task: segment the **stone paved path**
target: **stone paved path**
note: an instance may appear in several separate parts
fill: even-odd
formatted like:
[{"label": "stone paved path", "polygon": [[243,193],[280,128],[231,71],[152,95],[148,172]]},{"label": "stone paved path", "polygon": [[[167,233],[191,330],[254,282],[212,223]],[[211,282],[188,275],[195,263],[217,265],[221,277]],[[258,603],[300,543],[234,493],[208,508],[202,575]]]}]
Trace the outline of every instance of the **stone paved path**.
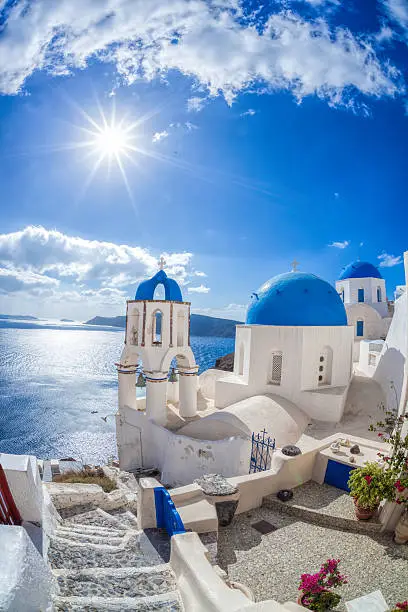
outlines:
[{"label": "stone paved path", "polygon": [[63,521],[56,531],[50,543],[48,557],[59,588],[59,593],[54,602],[56,612],[98,612],[102,610],[117,610],[181,612],[182,606],[177,589],[175,577],[163,553],[168,549],[168,542],[161,542],[160,535],[138,530],[135,516],[128,512],[112,515],[97,509],[79,514]]},{"label": "stone paved path", "polygon": [[[302,521],[295,517],[285,516],[266,507],[262,507],[236,517],[231,525],[220,529],[218,545],[218,564],[228,572],[230,579],[244,583],[252,589],[257,601],[275,599],[280,602],[296,601],[300,573],[306,572],[315,573],[326,558],[340,558],[342,571],[349,576],[349,583],[339,590],[345,602],[380,588],[389,605],[408,598],[408,545],[398,546],[393,543],[391,535],[355,533],[333,529]],[[278,529],[263,536],[250,525],[261,520],[268,521]],[[345,610],[344,602],[335,610]]]}]

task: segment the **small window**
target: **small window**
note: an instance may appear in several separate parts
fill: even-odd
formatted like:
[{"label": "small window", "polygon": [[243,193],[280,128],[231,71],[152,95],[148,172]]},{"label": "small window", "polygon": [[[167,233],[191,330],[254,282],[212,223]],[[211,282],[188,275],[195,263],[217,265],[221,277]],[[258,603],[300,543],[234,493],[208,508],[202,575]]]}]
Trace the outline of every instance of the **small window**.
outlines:
[{"label": "small window", "polygon": [[339,292],[339,295],[341,299],[343,302],[344,304],[344,288],[342,287]]},{"label": "small window", "polygon": [[268,382],[270,384],[281,385],[282,369],[282,364],[283,356],[281,351],[277,351],[272,354],[271,364],[271,368],[270,377]]},{"label": "small window", "polygon": [[319,380],[318,378],[319,382],[321,382],[323,381],[323,376],[321,375],[319,375]]},{"label": "small window", "polygon": [[155,311],[152,316],[153,316],[152,333],[152,344],[155,346],[161,346],[162,342],[163,322],[163,316],[161,311]]},{"label": "small window", "polygon": [[358,291],[358,302],[363,302],[365,301],[364,294],[364,288],[359,288]]},{"label": "small window", "polygon": [[358,320],[356,323],[356,336],[359,337],[363,337],[364,335],[364,321],[362,320]]},{"label": "small window", "polygon": [[379,285],[377,288],[377,302],[382,302],[382,295],[381,288]]},{"label": "small window", "polygon": [[320,357],[320,362],[323,362],[324,361],[324,357],[322,354]]},{"label": "small window", "polygon": [[322,367],[324,366],[319,366],[319,371],[322,372],[324,368]]},{"label": "small window", "polygon": [[320,365],[318,367],[318,385],[331,385],[332,373],[332,368],[333,352],[331,347],[327,346],[323,348],[319,358]]}]

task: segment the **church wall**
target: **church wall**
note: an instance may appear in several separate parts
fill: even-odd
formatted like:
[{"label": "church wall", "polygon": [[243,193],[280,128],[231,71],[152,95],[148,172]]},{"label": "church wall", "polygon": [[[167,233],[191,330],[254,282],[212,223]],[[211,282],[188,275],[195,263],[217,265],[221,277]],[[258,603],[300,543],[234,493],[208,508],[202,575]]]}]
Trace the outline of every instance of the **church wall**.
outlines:
[{"label": "church wall", "polygon": [[220,473],[226,476],[231,476],[248,473],[249,467],[251,441],[240,437],[236,437],[215,441],[201,440],[179,435],[149,420],[144,412],[125,407],[120,412],[117,419],[117,434],[120,465],[121,469],[134,469],[138,467],[151,468],[155,467],[162,472],[161,482],[174,486],[179,486],[191,483],[195,479],[206,473]]},{"label": "church wall", "polygon": [[386,397],[387,405],[389,409],[395,409],[398,405],[400,401],[404,375],[404,368],[407,356],[408,320],[408,296],[405,291],[395,302],[395,311],[378,364],[373,377],[381,386]]},{"label": "church wall", "polygon": [[[345,306],[352,304],[363,304],[358,301],[358,290],[363,287],[364,291],[364,303],[369,304],[379,313],[381,317],[386,317],[388,314],[388,308],[386,298],[386,288],[384,279],[364,278],[359,279],[348,279],[336,281],[336,289],[340,294],[342,287],[344,290],[344,302]],[[377,302],[377,288],[381,287],[381,302]]]},{"label": "church wall", "polygon": [[[348,327],[305,327],[261,326],[251,326],[251,359],[249,379],[239,376],[227,376],[215,382],[215,404],[217,408],[224,408],[238,401],[260,394],[275,394],[288,399],[310,416],[317,419],[336,421],[341,418],[347,390],[351,375],[352,355],[352,329]],[[344,391],[322,394],[323,390],[318,384],[318,360],[322,349],[328,345],[333,351],[332,370],[332,386],[344,387]],[[282,367],[280,384],[267,384],[271,366],[271,356],[274,351],[282,351]],[[312,394],[309,390],[316,390]]]},{"label": "church wall", "polygon": [[[370,305],[361,303],[346,305],[348,325],[352,326],[354,331],[354,337],[357,342],[363,339],[378,339],[382,337],[384,333],[384,324],[378,312]],[[356,324],[359,319],[364,320],[363,335],[362,337],[358,337]]]}]

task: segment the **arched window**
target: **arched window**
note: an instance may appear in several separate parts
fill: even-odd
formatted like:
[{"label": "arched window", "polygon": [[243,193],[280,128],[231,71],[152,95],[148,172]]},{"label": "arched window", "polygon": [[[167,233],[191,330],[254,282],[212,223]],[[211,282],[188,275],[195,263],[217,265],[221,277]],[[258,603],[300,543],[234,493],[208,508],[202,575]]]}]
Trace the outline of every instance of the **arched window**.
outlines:
[{"label": "arched window", "polygon": [[184,344],[184,324],[185,320],[184,315],[183,313],[179,312],[177,316],[177,346],[181,348]]},{"label": "arched window", "polygon": [[341,287],[339,293],[339,295],[341,299],[343,302],[344,304],[344,287]]},{"label": "arched window", "polygon": [[244,373],[244,358],[245,354],[244,350],[244,346],[242,343],[239,350],[238,375],[241,375],[241,377]]},{"label": "arched window", "polygon": [[133,309],[132,314],[132,323],[131,334],[130,343],[133,345],[138,345],[139,325],[139,313],[138,309]]},{"label": "arched window", "polygon": [[362,319],[358,319],[356,323],[356,336],[359,337],[363,337],[364,335],[364,322]]},{"label": "arched window", "polygon": [[154,291],[153,298],[153,300],[158,301],[165,300],[165,288],[163,284],[162,283],[158,283]]},{"label": "arched window", "polygon": [[280,385],[282,376],[282,368],[283,356],[282,351],[274,351],[271,356],[270,367],[268,378],[268,384]]},{"label": "arched window", "polygon": [[318,385],[331,385],[332,377],[332,372],[333,352],[332,347],[327,346],[322,349],[319,357],[318,370]]},{"label": "arched window", "polygon": [[163,328],[163,315],[160,310],[156,310],[152,316],[153,320],[152,321],[152,345],[161,346],[162,342]]},{"label": "arched window", "polygon": [[377,302],[382,302],[382,293],[381,288],[379,285],[377,288]]},{"label": "arched window", "polygon": [[365,300],[364,292],[364,288],[359,288],[358,291],[358,302],[364,302]]}]

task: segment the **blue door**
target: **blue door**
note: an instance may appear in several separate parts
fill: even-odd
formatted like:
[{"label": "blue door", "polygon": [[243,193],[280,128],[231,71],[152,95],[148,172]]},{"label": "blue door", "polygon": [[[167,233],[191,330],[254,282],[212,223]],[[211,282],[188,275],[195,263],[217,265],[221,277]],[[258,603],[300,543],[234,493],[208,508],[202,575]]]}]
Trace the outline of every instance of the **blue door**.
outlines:
[{"label": "blue door", "polygon": [[333,460],[328,460],[325,476],[324,482],[327,484],[349,492],[350,490],[347,483],[351,472],[354,468],[351,466],[340,463]]},{"label": "blue door", "polygon": [[356,333],[357,337],[363,337],[364,333],[364,323],[362,320],[358,320],[356,324]]},{"label": "blue door", "polygon": [[358,291],[358,302],[364,302],[364,290],[363,288],[359,288]]}]

